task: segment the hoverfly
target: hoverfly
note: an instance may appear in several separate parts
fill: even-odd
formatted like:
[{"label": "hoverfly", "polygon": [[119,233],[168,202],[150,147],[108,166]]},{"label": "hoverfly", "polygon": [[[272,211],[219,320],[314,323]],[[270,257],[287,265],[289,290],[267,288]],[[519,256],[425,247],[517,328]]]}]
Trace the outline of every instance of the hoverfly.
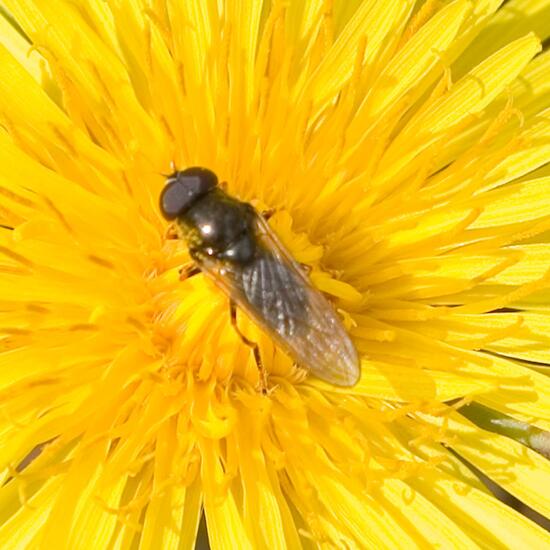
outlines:
[{"label": "hoverfly", "polygon": [[248,340],[237,328],[235,303],[284,350],[301,366],[308,369],[319,378],[336,385],[351,386],[358,381],[360,371],[357,353],[341,321],[331,304],[309,281],[300,265],[292,258],[260,214],[252,206],[229,195],[218,186],[218,178],[212,171],[199,167],[191,167],[168,176],[160,198],[160,206],[163,216],[176,224],[178,235],[186,241],[194,267],[187,270],[187,276],[203,271],[230,299],[233,325],[245,343],[253,348],[258,366],[262,370],[258,346]]}]

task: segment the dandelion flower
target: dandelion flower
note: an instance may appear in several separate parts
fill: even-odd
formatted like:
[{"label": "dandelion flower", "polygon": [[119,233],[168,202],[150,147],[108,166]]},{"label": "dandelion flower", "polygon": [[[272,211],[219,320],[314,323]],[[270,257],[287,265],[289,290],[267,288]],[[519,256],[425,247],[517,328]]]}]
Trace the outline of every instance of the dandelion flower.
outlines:
[{"label": "dandelion flower", "polygon": [[[0,22],[0,426],[0,538],[3,548],[87,549],[94,548],[192,548],[203,513],[212,548],[542,548],[550,543],[546,531],[493,497],[470,469],[470,464],[543,516],[549,516],[550,465],[543,452],[550,424],[549,340],[550,236],[550,53],[540,46],[550,34],[549,0],[416,1],[412,0],[297,1],[163,0],[74,1],[4,0]],[[238,318],[240,330],[259,345],[270,388],[267,395],[257,391],[258,373],[253,355],[231,326],[226,297],[201,275],[179,282],[178,269],[190,259],[182,241],[167,238],[167,226],[158,209],[158,198],[172,161],[178,167],[198,165],[213,169],[234,196],[276,212],[268,222],[298,262],[311,266],[310,281],[334,303],[361,357],[362,377],[353,388],[334,387],[306,374],[242,313]],[[508,426],[525,426],[526,438]]]}]

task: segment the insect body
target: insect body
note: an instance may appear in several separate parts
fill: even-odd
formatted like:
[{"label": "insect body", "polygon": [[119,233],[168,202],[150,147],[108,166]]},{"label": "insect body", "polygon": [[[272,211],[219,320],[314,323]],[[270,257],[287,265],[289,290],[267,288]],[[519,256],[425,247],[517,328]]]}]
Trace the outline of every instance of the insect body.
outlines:
[{"label": "insect body", "polygon": [[251,205],[228,195],[219,187],[216,175],[206,168],[193,167],[175,173],[168,177],[160,199],[161,210],[165,218],[176,222],[189,248],[189,253],[199,269],[207,275],[289,354],[296,362],[327,382],[344,386],[355,385],[360,373],[357,353],[333,307],[319,291],[313,287],[299,266],[279,241],[266,222]]}]

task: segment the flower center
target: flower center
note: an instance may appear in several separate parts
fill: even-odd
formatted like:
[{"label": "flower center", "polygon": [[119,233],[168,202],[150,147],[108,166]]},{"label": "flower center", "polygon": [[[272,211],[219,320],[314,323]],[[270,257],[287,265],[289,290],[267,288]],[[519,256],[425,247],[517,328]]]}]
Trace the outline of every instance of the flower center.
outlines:
[{"label": "flower center", "polygon": [[[270,335],[258,327],[241,309],[237,308],[236,322],[232,322],[228,297],[203,273],[185,277],[190,260],[186,244],[182,239],[166,238],[163,249],[164,266],[152,281],[157,311],[154,326],[154,343],[163,356],[165,370],[172,376],[179,377],[190,371],[199,382],[213,381],[225,384],[234,379],[255,387],[260,383],[262,374],[267,376],[269,387],[276,385],[279,378],[294,383],[304,379],[305,371],[274,343]],[[323,248],[313,244],[304,233],[296,233],[292,228],[292,218],[287,211],[276,211],[269,220],[270,226],[297,262],[303,265],[313,285],[335,298],[334,305],[339,308],[341,299],[358,294],[352,287],[337,279],[337,275],[321,267]],[[251,342],[258,345],[259,359],[255,354]]]}]

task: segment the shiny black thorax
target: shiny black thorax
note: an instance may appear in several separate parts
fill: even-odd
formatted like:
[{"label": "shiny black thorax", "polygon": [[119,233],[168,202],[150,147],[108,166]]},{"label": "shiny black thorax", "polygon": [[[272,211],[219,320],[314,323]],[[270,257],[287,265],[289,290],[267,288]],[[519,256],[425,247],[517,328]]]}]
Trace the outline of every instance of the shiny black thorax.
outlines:
[{"label": "shiny black thorax", "polygon": [[185,212],[177,217],[177,223],[188,244],[190,255],[198,263],[209,257],[213,259],[241,266],[246,265],[252,261],[258,252],[258,247],[255,236],[254,227],[255,212],[252,206],[229,196],[219,188],[214,188],[206,194],[197,199]]}]

